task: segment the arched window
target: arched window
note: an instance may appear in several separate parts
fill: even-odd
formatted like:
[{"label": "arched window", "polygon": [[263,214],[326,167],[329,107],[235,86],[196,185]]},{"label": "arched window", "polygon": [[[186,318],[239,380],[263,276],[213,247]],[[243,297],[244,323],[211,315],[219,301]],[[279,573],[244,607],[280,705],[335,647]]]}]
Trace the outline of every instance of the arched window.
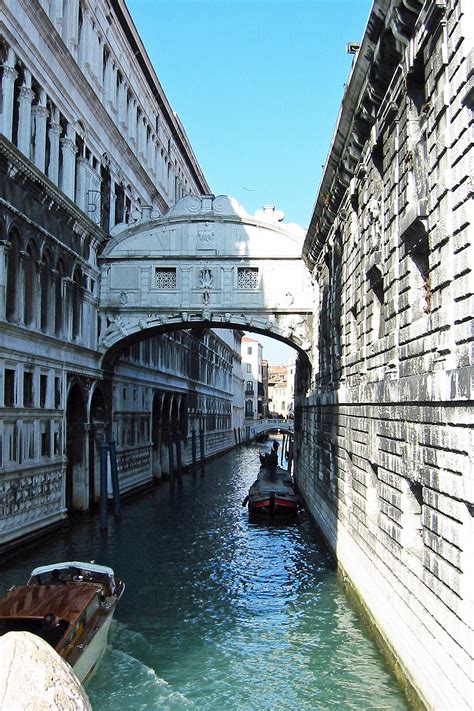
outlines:
[{"label": "arched window", "polygon": [[253,417],[253,401],[249,399],[250,400],[246,400],[245,407],[245,417]]},{"label": "arched window", "polygon": [[51,332],[53,323],[54,309],[53,280],[52,279],[52,259],[49,251],[45,251],[42,261],[41,266],[40,280],[41,296],[40,327],[42,332]]},{"label": "arched window", "polygon": [[37,251],[34,242],[30,241],[26,248],[23,268],[24,276],[24,326],[36,326],[37,288]]},{"label": "arched window", "polygon": [[55,319],[54,321],[55,325],[55,334],[58,338],[62,335],[63,327],[63,280],[65,271],[63,262],[59,259],[57,266],[55,282],[55,309],[54,307]]},{"label": "arched window", "polygon": [[72,338],[75,340],[79,339],[80,335],[81,327],[82,302],[81,298],[82,276],[80,270],[76,269],[73,276],[72,287]]},{"label": "arched window", "polygon": [[18,233],[13,231],[9,235],[7,251],[6,305],[6,319],[11,322],[17,322],[19,314],[19,262],[20,240]]}]

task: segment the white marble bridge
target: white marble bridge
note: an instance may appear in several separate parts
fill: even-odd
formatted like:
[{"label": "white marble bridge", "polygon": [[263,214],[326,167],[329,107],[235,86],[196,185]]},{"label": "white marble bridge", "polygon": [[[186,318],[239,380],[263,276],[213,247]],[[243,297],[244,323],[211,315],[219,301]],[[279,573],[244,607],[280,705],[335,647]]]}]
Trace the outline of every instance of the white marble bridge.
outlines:
[{"label": "white marble bridge", "polygon": [[141,220],[133,225],[117,225],[111,233],[112,238],[99,258],[101,269],[100,315],[101,321],[100,347],[105,365],[112,364],[122,349],[131,343],[157,333],[179,329],[202,328],[237,328],[273,336],[307,354],[311,349],[313,298],[309,272],[302,259],[303,229],[296,225],[281,225],[283,215],[270,206],[251,217],[233,199],[226,196],[186,196],[165,215],[154,217],[150,209],[144,208]]}]

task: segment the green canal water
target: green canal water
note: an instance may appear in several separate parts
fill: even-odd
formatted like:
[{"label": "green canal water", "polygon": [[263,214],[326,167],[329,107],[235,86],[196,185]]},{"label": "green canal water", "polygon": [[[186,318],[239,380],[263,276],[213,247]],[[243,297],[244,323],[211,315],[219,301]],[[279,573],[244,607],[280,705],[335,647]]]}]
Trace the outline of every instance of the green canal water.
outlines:
[{"label": "green canal water", "polygon": [[92,560],[111,566],[125,580],[126,588],[113,622],[107,651],[99,668],[86,687],[94,711],[182,711],[270,711],[410,709],[365,626],[347,600],[337,578],[332,559],[304,511],[293,524],[251,523],[241,503],[258,470],[258,449],[254,446],[230,453],[207,464],[203,472],[187,473],[172,486],[167,482],[124,504],[120,522],[110,517],[107,534],[100,534],[97,517],[80,519],[4,565],[0,575],[1,594],[12,584],[26,579],[32,567],[59,559]]}]

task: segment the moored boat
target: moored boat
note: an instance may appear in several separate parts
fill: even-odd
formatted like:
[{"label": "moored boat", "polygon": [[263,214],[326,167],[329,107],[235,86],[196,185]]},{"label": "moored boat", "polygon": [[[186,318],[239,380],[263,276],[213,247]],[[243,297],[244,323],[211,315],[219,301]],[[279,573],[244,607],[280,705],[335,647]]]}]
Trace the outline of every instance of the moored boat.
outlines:
[{"label": "moored boat", "polygon": [[263,466],[260,469],[257,479],[250,488],[248,494],[243,503],[248,505],[249,514],[258,514],[274,516],[277,515],[293,515],[297,513],[299,500],[294,488],[291,478],[286,470],[278,466],[272,471]]},{"label": "moored boat", "polygon": [[43,638],[70,664],[79,680],[83,683],[89,678],[99,662],[107,646],[108,633],[117,604],[124,590],[124,583],[116,578],[111,568],[91,563],[72,561],[37,567],[32,572],[26,585],[14,585],[0,600],[0,635],[12,631],[28,631]]}]

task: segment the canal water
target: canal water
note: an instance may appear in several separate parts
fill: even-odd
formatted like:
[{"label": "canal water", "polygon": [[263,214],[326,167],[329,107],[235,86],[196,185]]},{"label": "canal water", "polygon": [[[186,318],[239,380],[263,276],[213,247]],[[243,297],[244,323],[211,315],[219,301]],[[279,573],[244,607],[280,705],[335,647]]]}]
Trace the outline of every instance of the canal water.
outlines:
[{"label": "canal water", "polygon": [[92,560],[112,566],[127,586],[114,618],[107,651],[99,668],[86,687],[94,711],[270,711],[406,709],[410,708],[361,620],[346,599],[335,572],[333,561],[304,511],[295,522],[285,524],[251,523],[242,502],[258,470],[258,448],[250,445],[207,464],[203,472],[187,473],[171,487],[167,482],[124,504],[120,522],[110,517],[107,535],[100,533],[96,517],[75,520],[69,527],[5,564],[0,574],[0,594],[11,584],[25,580],[33,566],[57,560]]}]

